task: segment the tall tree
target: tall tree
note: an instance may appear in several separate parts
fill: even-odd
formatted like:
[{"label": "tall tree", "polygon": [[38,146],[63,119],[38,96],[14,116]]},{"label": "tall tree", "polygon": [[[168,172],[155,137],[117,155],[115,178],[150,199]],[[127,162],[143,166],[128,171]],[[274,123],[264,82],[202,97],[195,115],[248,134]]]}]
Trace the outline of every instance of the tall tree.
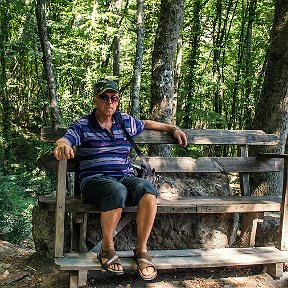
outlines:
[{"label": "tall tree", "polygon": [[[185,0],[162,0],[161,3],[160,13],[157,32],[156,33],[154,48],[152,56],[152,67],[151,90],[151,109],[152,119],[162,122],[173,123],[173,107],[174,85],[174,59],[177,47],[177,43],[182,26],[184,15],[184,8]],[[151,152],[156,154],[169,155],[171,149],[167,146],[163,147],[155,147],[155,151]]]},{"label": "tall tree", "polygon": [[115,25],[117,30],[113,41],[113,76],[117,77],[118,80],[120,73],[120,34],[121,14],[121,8],[122,0],[116,0],[115,5],[115,13],[117,16],[116,21],[116,25]]},{"label": "tall tree", "polygon": [[9,146],[10,141],[11,117],[11,110],[8,92],[7,86],[6,63],[6,50],[5,46],[7,45],[8,39],[8,22],[9,24],[8,13],[9,1],[6,0],[0,3],[0,62],[1,66],[0,75],[0,80],[1,108],[2,120],[1,118],[2,134],[3,140],[0,142],[7,143],[3,145],[1,153],[3,158],[4,170],[7,166],[7,161],[9,157],[10,145]]},{"label": "tall tree", "polygon": [[253,24],[255,16],[255,12],[257,5],[257,0],[250,0],[249,2],[248,15],[248,19],[246,35],[245,43],[246,47],[245,48],[246,52],[245,59],[245,88],[244,95],[247,105],[245,105],[244,112],[245,125],[245,129],[251,129],[252,123],[252,114],[251,107],[253,106],[248,104],[252,101],[251,96],[252,85],[251,76],[252,71],[251,70],[251,61],[252,39],[252,32]]},{"label": "tall tree", "polygon": [[185,94],[185,107],[184,124],[187,129],[192,127],[191,115],[193,112],[193,103],[195,92],[196,82],[197,68],[199,57],[200,40],[201,32],[201,18],[202,0],[193,0],[193,17],[191,20],[192,23],[190,39],[188,41],[190,47],[191,47],[187,61],[187,66],[185,78],[185,83],[186,87]]},{"label": "tall tree", "polygon": [[36,9],[36,13],[38,28],[39,36],[41,44],[43,55],[43,62],[47,83],[48,93],[50,101],[51,117],[52,125],[57,127],[61,125],[61,116],[60,112],[59,105],[57,90],[55,81],[52,61],[51,56],[50,42],[49,42],[46,24],[46,19],[45,8],[47,5],[47,0],[37,0]]},{"label": "tall tree", "polygon": [[142,65],[144,49],[144,24],[145,10],[144,5],[145,1],[143,0],[137,0],[137,37],[136,50],[134,66],[133,72],[132,87],[131,99],[132,103],[131,108],[131,115],[135,117],[138,117],[139,113],[139,103],[140,93],[141,77]]},{"label": "tall tree", "polygon": [[[288,1],[284,0],[275,0],[275,8],[274,21],[271,33],[271,38],[270,51],[267,63],[264,82],[258,105],[257,105],[253,124],[253,128],[263,130],[267,133],[274,133],[279,135],[280,140],[274,152],[282,153],[286,152],[284,147],[287,143],[288,125],[288,23],[287,19],[288,11]],[[278,174],[272,174],[267,178],[255,178],[255,193],[264,194],[268,191],[275,191],[276,194],[281,194],[281,189],[282,177]],[[269,151],[269,149],[263,149],[261,151]]]},{"label": "tall tree", "polygon": [[151,90],[151,109],[152,119],[163,122],[173,123],[173,113],[172,115],[173,107],[174,83],[174,58],[178,40],[183,21],[184,13],[184,0],[162,0],[161,3],[160,13],[157,32],[156,33],[154,48],[152,56],[152,67]]},{"label": "tall tree", "polygon": [[223,4],[221,0],[216,0],[216,12],[214,20],[212,33],[213,45],[213,54],[212,75],[213,81],[214,109],[215,113],[219,116],[216,119],[216,128],[224,128],[221,119],[223,111],[224,83],[224,77],[223,68],[224,62],[222,61],[225,50],[226,43],[225,39],[229,33],[229,22],[230,12],[233,6],[233,0],[229,0],[228,4],[227,4],[225,17],[223,19],[224,9]]}]

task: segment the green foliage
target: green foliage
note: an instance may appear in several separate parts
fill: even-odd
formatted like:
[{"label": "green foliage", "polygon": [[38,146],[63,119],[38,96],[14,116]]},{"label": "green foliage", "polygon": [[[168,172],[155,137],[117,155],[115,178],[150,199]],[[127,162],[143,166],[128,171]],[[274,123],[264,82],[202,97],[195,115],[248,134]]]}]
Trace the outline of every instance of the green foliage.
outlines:
[{"label": "green foliage", "polygon": [[[51,185],[50,182],[43,173],[40,173],[36,170],[31,173],[31,172],[20,173],[7,175],[0,174],[0,234],[3,239],[12,243],[19,243],[31,236],[32,218],[32,209],[35,204],[37,194],[42,191],[49,191]],[[15,171],[17,168],[15,165],[14,167]]]},{"label": "green foliage", "polygon": [[11,135],[11,141],[13,144],[10,148],[10,155],[9,164],[5,170],[0,170],[0,235],[3,239],[13,243],[19,243],[31,236],[31,227],[32,209],[36,202],[37,196],[51,193],[54,189],[55,182],[50,176],[39,170],[37,161],[41,154],[51,149],[51,145],[43,144],[40,140],[38,135],[33,134],[26,129],[15,129]]}]

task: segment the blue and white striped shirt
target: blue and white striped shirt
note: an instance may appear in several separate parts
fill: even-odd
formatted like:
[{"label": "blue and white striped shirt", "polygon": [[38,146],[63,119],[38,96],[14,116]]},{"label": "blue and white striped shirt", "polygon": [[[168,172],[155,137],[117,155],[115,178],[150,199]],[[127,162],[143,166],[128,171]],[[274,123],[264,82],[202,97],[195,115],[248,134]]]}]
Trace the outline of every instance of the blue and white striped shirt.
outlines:
[{"label": "blue and white striped shirt", "polygon": [[[90,115],[83,116],[83,117],[73,122],[68,128],[64,138],[70,143],[71,147],[77,146],[77,157],[79,161],[80,177],[80,189],[82,189],[87,181],[92,177],[106,176],[121,177],[127,174],[134,175],[129,155],[131,146],[122,128],[121,124],[117,118],[113,117],[112,129],[112,133],[101,127],[96,119],[95,110]],[[136,135],[143,131],[144,127],[143,121],[134,118],[125,113],[121,113],[122,120],[128,133],[132,136]]]}]

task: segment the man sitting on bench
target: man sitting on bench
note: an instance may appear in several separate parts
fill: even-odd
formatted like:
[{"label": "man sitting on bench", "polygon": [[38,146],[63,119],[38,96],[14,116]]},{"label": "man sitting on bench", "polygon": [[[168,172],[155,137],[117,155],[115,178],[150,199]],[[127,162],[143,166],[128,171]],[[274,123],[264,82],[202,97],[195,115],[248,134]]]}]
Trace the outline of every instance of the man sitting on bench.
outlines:
[{"label": "man sitting on bench", "polygon": [[[157,274],[156,268],[147,249],[147,243],[155,218],[157,207],[156,197],[157,193],[156,188],[147,180],[139,178],[134,175],[129,156],[131,146],[118,119],[114,116],[120,99],[118,85],[110,80],[102,80],[95,84],[93,103],[95,108],[90,115],[86,115],[72,123],[64,136],[55,142],[54,154],[57,160],[63,160],[74,158],[73,146],[77,146],[77,156],[79,160],[80,178],[80,189],[85,201],[94,205],[101,211],[102,247],[97,257],[105,270],[116,275],[123,275],[123,268],[114,248],[113,235],[122,213],[122,207],[138,205],[136,218],[137,232],[137,244],[134,250],[134,257],[137,263],[140,276],[145,280],[153,280]],[[131,136],[137,135],[144,129],[151,129],[171,133],[177,139],[179,144],[184,147],[188,144],[186,134],[176,126],[165,124],[150,120],[139,120],[121,112],[122,121]]]}]

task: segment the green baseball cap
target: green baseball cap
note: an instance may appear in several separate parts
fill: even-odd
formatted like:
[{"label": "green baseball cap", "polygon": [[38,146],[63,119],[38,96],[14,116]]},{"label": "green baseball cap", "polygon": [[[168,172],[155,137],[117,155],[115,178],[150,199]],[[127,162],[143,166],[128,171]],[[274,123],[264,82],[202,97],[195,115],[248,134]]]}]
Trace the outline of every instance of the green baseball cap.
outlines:
[{"label": "green baseball cap", "polygon": [[118,93],[119,93],[119,89],[117,84],[114,81],[110,80],[104,79],[97,82],[94,87],[94,95],[99,95],[103,93],[108,90],[112,90]]}]

